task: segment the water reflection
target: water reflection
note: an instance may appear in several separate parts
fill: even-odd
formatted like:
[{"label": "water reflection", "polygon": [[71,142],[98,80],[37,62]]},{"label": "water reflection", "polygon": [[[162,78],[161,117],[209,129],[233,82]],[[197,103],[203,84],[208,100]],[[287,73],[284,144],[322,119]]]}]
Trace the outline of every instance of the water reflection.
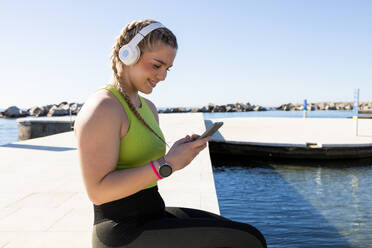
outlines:
[{"label": "water reflection", "polygon": [[249,223],[259,228],[264,234],[268,241],[269,247],[275,248],[282,247],[369,247],[372,242],[372,213],[370,209],[372,201],[369,193],[372,189],[371,179],[372,173],[372,166],[355,167],[347,166],[336,167],[333,165],[328,167],[310,166],[268,163],[264,167],[256,166],[259,164],[248,162],[247,166],[232,167],[228,166],[214,167],[214,175],[221,213],[235,220]]},{"label": "water reflection", "polygon": [[317,195],[320,195],[322,192],[322,179],[321,181],[322,173],[322,169],[323,168],[319,167],[316,172],[315,183],[316,181],[317,187],[317,192],[316,190]]}]

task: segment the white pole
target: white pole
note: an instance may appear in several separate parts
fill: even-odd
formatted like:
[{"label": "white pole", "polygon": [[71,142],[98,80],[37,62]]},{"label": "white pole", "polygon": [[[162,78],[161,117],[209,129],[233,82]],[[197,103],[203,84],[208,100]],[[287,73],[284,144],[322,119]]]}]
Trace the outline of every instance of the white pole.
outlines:
[{"label": "white pole", "polygon": [[354,94],[354,98],[353,115],[353,119],[357,120],[356,121],[356,136],[358,136],[358,115],[359,99],[359,89],[355,89]]}]

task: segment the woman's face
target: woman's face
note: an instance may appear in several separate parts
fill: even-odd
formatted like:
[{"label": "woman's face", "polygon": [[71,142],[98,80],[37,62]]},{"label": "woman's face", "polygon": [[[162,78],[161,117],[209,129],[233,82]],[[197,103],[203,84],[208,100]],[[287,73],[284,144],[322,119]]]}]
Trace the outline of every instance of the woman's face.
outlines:
[{"label": "woman's face", "polygon": [[172,47],[161,42],[160,42],[156,45],[155,45],[152,51],[146,51],[142,54],[137,63],[133,65],[128,67],[128,71],[129,81],[130,87],[135,91],[139,91],[146,94],[150,94],[159,82],[165,80],[167,72],[172,65],[176,55],[176,49]]}]

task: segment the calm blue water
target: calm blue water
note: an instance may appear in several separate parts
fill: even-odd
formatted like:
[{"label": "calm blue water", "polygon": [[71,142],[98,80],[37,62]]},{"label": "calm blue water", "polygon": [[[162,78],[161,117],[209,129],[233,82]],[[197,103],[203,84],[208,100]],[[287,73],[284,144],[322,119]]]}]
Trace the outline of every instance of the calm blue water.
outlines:
[{"label": "calm blue water", "polygon": [[13,142],[18,141],[18,133],[17,124],[15,119],[12,119],[0,118],[0,145]]},{"label": "calm blue water", "polygon": [[[234,164],[215,164],[213,170],[221,214],[234,220],[251,224],[259,229],[266,236],[269,248],[299,247],[303,248],[324,247],[340,248],[347,247],[357,248],[372,247],[372,184],[372,164],[368,165],[348,167],[346,162],[335,167],[330,168],[321,166],[315,163],[311,166],[274,164],[268,162],[253,165],[248,161],[246,166],[234,166]],[[204,119],[243,117],[302,117],[302,112],[266,111],[268,112],[220,113],[204,113]],[[14,119],[0,119],[0,145],[17,141],[17,125]],[[352,116],[352,111],[314,111],[307,114],[311,118],[344,118]]]},{"label": "calm blue water", "polygon": [[258,228],[265,236],[269,247],[273,248],[296,247],[306,248],[321,247],[333,248],[350,247],[357,248],[372,247],[372,200],[371,196],[372,188],[372,166],[345,168],[337,168],[290,166],[271,164],[272,168],[256,167],[232,167],[228,164],[213,168],[216,188],[221,214],[236,221],[248,223]]}]

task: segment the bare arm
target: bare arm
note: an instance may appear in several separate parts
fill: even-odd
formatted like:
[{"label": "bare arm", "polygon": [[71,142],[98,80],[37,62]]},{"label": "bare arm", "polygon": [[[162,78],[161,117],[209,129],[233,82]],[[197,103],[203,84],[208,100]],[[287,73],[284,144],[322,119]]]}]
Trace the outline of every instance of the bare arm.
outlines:
[{"label": "bare arm", "polygon": [[75,122],[75,133],[77,140],[80,165],[85,186],[89,197],[92,202],[97,205],[122,198],[135,193],[158,180],[152,169],[148,164],[135,168],[118,171],[115,170],[118,157],[120,141],[120,128],[122,120],[119,110],[113,101],[109,99],[104,99],[99,102],[90,101],[86,103]]}]

